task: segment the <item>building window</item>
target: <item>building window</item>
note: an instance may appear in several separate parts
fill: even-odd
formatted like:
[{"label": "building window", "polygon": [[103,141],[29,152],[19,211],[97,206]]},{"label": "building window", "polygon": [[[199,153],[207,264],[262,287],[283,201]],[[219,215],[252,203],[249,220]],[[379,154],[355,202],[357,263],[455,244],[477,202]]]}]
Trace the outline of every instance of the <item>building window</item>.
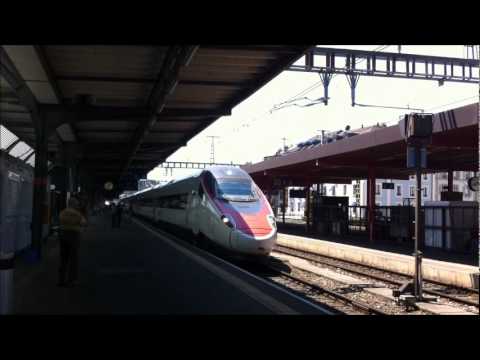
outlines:
[{"label": "building window", "polygon": [[343,188],[343,195],[347,195],[347,185],[344,185]]},{"label": "building window", "polygon": [[396,195],[398,196],[402,196],[402,187],[401,185],[397,185],[396,188]]},{"label": "building window", "polygon": [[410,186],[410,197],[415,197],[415,188],[414,186]]},{"label": "building window", "polygon": [[428,174],[424,174],[423,177],[424,180],[428,180]]},{"label": "building window", "polygon": [[428,190],[426,187],[422,189],[422,194],[424,198],[425,196],[425,199],[428,195]]},{"label": "building window", "polygon": [[458,192],[459,190],[459,185],[458,184],[454,184],[453,186],[453,190],[454,192]]},{"label": "building window", "polygon": [[378,184],[376,184],[376,195],[380,195],[380,185]]},{"label": "building window", "polygon": [[415,179],[415,175],[411,175],[409,176],[410,180],[414,180]]},{"label": "building window", "polygon": [[298,212],[302,211],[301,210],[301,205],[299,201],[298,206]]},{"label": "building window", "polygon": [[335,196],[335,186],[332,186],[331,191],[332,192],[332,196]]},{"label": "building window", "polygon": [[327,187],[325,186],[323,186],[322,190],[322,194],[325,195],[327,195]]}]

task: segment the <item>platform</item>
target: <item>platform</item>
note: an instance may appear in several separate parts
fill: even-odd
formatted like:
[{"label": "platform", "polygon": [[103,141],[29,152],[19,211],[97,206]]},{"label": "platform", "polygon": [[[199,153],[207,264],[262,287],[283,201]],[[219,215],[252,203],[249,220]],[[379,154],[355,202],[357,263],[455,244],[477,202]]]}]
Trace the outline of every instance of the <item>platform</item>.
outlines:
[{"label": "platform", "polygon": [[[301,250],[367,265],[376,267],[380,269],[397,272],[407,275],[413,275],[414,269],[414,260],[412,256],[345,244],[341,243],[313,238],[282,233],[278,233],[277,244],[295,249]],[[430,280],[466,288],[478,288],[478,267],[455,263],[424,258],[423,261],[423,276],[425,280]]]},{"label": "platform", "polygon": [[[277,218],[278,232],[288,234],[311,238],[365,248],[406,255],[411,255],[413,252],[413,242],[399,243],[379,238],[372,242],[368,240],[368,236],[357,234],[348,234],[340,236],[336,235],[321,235],[311,232],[306,232],[306,223],[302,220],[288,219],[284,225],[281,219]],[[477,250],[470,254],[447,251],[442,249],[428,247],[421,249],[425,258],[442,261],[474,266],[478,266],[479,260]]]},{"label": "platform", "polygon": [[51,238],[47,244],[41,264],[28,265],[19,258],[15,272],[15,293],[14,310],[16,314],[221,314],[322,314],[321,309],[290,295],[278,287],[271,287],[266,282],[250,276],[238,269],[230,266],[187,244],[177,243],[157,235],[146,226],[127,220],[120,229],[111,227],[110,219],[107,215],[90,218],[90,224],[82,239],[80,254],[80,286],[72,288],[60,288],[56,286],[59,248],[57,238]]}]

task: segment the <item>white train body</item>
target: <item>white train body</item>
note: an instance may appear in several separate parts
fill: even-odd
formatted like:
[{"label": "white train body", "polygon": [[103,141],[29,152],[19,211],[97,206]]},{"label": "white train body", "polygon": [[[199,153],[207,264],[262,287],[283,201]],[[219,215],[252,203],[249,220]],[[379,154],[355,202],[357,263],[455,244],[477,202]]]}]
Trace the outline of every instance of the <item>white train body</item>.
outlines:
[{"label": "white train body", "polygon": [[199,174],[159,187],[138,193],[121,200],[130,207],[133,213],[147,218],[155,222],[171,224],[191,231],[195,235],[202,235],[218,246],[231,252],[245,255],[264,256],[269,254],[275,245],[277,233],[274,214],[267,200],[261,191],[246,172],[239,168],[227,166],[215,166],[204,170]]}]

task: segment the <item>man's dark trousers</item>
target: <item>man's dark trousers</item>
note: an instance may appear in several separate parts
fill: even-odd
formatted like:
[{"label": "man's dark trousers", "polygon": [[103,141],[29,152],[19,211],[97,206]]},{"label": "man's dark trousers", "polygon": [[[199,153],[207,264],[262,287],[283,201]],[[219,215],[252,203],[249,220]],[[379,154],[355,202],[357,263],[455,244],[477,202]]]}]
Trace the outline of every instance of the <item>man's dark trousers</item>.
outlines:
[{"label": "man's dark trousers", "polygon": [[64,230],[60,230],[60,258],[59,279],[59,283],[62,284],[70,283],[78,280],[79,249],[79,245],[80,233],[76,231]]}]

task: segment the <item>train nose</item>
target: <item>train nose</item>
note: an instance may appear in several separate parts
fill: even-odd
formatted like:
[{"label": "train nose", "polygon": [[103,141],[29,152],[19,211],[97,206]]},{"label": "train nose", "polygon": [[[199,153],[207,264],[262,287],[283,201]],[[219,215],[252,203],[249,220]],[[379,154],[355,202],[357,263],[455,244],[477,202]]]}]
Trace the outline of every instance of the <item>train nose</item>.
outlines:
[{"label": "train nose", "polygon": [[243,253],[255,255],[268,255],[272,250],[275,244],[276,240],[276,232],[262,236],[248,235],[240,230],[236,230],[232,232],[232,247],[237,251]]}]

